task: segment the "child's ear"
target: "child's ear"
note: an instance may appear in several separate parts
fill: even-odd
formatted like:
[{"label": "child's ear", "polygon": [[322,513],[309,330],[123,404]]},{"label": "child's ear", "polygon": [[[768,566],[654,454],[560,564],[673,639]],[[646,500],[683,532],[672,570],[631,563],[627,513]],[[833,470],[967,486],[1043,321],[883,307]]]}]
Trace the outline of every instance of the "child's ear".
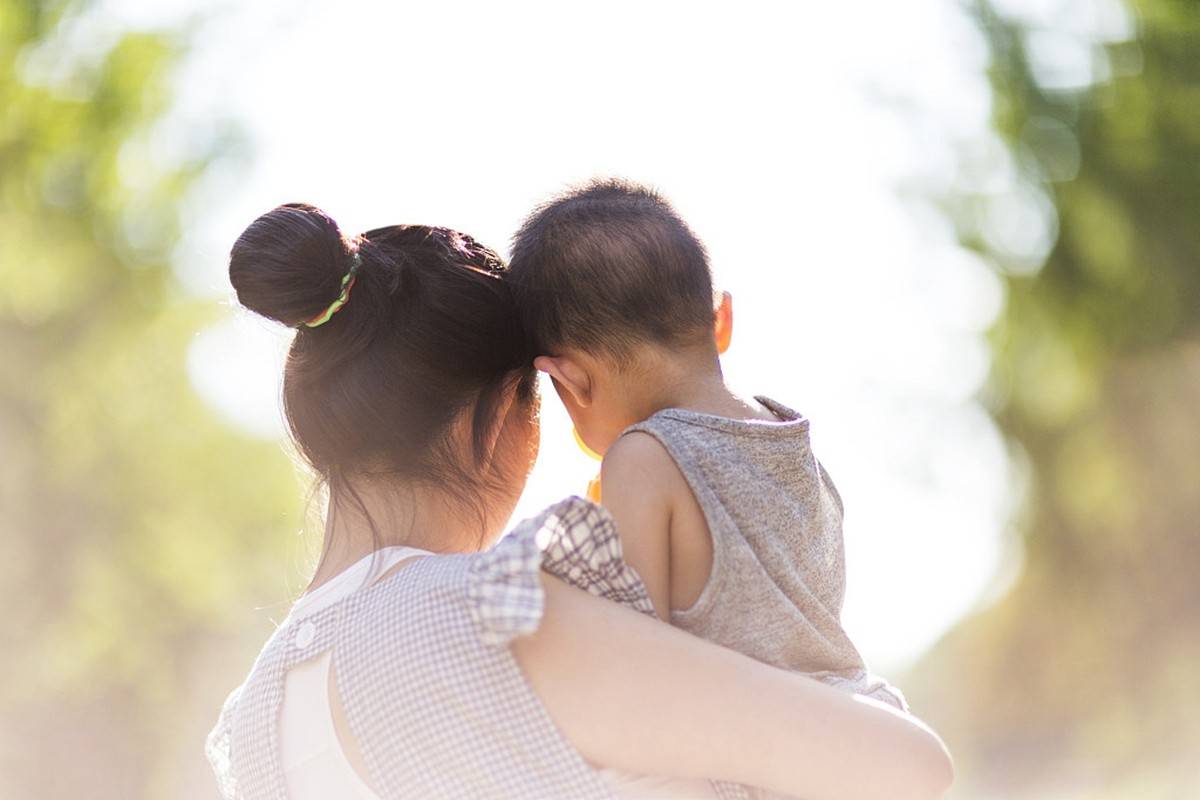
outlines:
[{"label": "child's ear", "polygon": [[719,299],[714,312],[714,335],[718,353],[723,354],[728,350],[731,343],[733,328],[733,318],[732,297],[729,292],[723,291],[719,294]]},{"label": "child's ear", "polygon": [[579,407],[586,408],[592,404],[592,383],[588,371],[575,359],[568,355],[560,356],[540,356],[534,359],[535,368],[550,375],[559,386],[568,393]]}]

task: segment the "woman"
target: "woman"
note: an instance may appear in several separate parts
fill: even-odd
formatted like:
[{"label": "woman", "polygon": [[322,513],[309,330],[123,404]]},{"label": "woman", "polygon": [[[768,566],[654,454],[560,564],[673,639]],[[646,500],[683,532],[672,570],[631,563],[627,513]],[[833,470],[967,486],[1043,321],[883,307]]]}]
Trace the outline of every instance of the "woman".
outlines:
[{"label": "woman", "polygon": [[296,446],[330,492],[324,546],[311,586],[264,648],[243,686],[232,694],[209,741],[209,756],[227,798],[646,797],[748,796],[735,782],[808,798],[933,798],[950,783],[950,761],[937,737],[909,716],[708,644],[636,612],[651,608],[637,576],[623,564],[610,518],[599,507],[578,498],[561,502],[491,547],[515,505],[537,453],[538,427],[535,377],[499,257],[467,236],[441,228],[396,225],[346,240],[332,219],[312,206],[290,205],[273,210],[251,224],[233,247],[229,274],[243,306],[297,329],[283,377],[285,411]]}]

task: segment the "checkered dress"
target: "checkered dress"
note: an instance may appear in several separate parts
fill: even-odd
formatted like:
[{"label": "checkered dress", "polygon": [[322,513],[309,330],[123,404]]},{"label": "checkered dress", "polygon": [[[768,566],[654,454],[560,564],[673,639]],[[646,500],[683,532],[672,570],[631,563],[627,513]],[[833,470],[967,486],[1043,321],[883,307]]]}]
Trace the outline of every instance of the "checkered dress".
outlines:
[{"label": "checkered dress", "polygon": [[[284,624],[267,642],[242,686],[229,696],[205,747],[224,800],[287,800],[278,747],[278,718],[288,669],[332,647],[338,686],[351,730],[362,750],[371,784],[383,800],[406,798],[611,798],[606,782],[563,738],[528,685],[507,646],[513,638],[533,632],[539,624],[544,600],[537,572],[542,569],[593,594],[653,615],[653,607],[639,576],[624,563],[612,519],[600,506],[570,497],[520,525],[493,548],[483,553],[428,556],[306,618],[302,636],[297,625]],[[752,796],[742,787],[720,783],[718,793],[729,800]]]}]

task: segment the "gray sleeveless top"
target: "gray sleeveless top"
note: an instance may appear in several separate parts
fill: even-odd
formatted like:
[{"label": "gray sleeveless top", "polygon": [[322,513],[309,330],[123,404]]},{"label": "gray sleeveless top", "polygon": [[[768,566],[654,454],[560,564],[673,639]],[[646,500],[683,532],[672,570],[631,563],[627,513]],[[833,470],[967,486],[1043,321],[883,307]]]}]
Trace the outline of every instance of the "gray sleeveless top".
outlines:
[{"label": "gray sleeveless top", "polygon": [[830,477],[812,453],[807,418],[766,397],[756,397],[779,421],[734,420],[681,409],[665,409],[626,430],[653,435],[667,450],[686,479],[707,521],[713,544],[713,562],[709,580],[692,608],[672,612],[672,625],[780,668],[807,673],[830,683],[907,709],[901,693],[870,674],[840,622],[845,589],[842,501]]},{"label": "gray sleeveless top", "polygon": [[[544,605],[538,570],[544,570],[594,594],[653,616],[653,606],[638,575],[624,563],[612,519],[601,507],[582,499],[570,497],[518,526],[492,549],[481,553],[428,556],[306,618],[301,626],[285,624],[267,641],[244,683],[229,696],[205,747],[224,800],[287,800],[279,756],[277,726],[286,673],[293,666],[332,648],[339,688],[349,725],[362,751],[371,785],[383,800],[415,798],[570,798],[588,800],[612,797],[606,782],[560,734],[521,672],[508,646],[513,638],[535,631]],[[751,797],[750,789],[730,784],[716,784],[719,796],[728,800]]]}]

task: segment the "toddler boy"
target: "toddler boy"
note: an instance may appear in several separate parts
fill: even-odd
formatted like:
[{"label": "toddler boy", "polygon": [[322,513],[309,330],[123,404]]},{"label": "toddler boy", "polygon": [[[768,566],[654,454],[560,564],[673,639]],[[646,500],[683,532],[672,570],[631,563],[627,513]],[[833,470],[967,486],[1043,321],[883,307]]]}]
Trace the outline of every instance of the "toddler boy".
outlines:
[{"label": "toddler boy", "polygon": [[534,210],[514,238],[510,271],[523,321],[540,355],[534,365],[548,373],[584,444],[602,456],[601,501],[615,519],[626,561],[641,575],[659,617],[687,631],[776,666],[798,671],[905,709],[902,693],[871,675],[840,622],[845,586],[841,498],[810,447],[809,420],[770,398],[742,399],[723,380],[718,353],[731,333],[732,313],[728,294],[716,305],[708,259],[703,245],[664,199],[645,187],[610,179],[570,192]]}]

